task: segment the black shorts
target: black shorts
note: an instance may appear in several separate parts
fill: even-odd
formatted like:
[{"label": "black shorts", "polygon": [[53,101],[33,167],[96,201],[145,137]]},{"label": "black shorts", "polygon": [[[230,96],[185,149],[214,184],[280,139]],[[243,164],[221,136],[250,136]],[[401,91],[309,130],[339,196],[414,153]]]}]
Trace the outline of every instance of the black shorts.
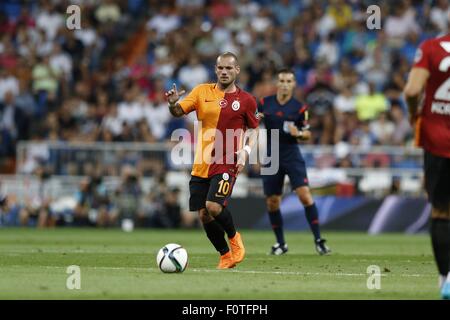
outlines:
[{"label": "black shorts", "polygon": [[448,158],[437,156],[425,151],[424,154],[424,163],[425,185],[429,200],[435,209],[446,212],[450,209],[450,159]]},{"label": "black shorts", "polygon": [[221,204],[222,206],[226,206],[231,195],[235,180],[235,178],[226,173],[214,175],[210,178],[203,178],[192,176],[189,184],[190,194],[189,205],[190,211],[197,211],[206,207],[206,201],[210,201]]}]

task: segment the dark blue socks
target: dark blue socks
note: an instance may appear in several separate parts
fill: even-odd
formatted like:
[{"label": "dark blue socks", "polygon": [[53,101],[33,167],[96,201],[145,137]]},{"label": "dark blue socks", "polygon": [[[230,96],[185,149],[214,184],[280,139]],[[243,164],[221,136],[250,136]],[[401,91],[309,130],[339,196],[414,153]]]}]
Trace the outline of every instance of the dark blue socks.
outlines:
[{"label": "dark blue socks", "polygon": [[284,236],[283,231],[283,221],[280,210],[278,210],[271,212],[269,210],[269,218],[278,243],[281,244],[285,244]]},{"label": "dark blue socks", "polygon": [[314,202],[311,206],[305,206],[305,215],[308,222],[311,230],[314,236],[315,240],[320,239],[320,231],[319,226],[318,211],[316,206]]}]

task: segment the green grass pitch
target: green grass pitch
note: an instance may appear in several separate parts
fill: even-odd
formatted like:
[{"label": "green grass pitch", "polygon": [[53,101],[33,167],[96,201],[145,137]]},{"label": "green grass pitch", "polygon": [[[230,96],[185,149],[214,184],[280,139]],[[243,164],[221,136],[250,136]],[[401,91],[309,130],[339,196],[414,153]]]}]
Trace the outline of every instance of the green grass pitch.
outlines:
[{"label": "green grass pitch", "polygon": [[[427,235],[414,235],[392,234],[374,236],[358,233],[323,233],[333,251],[331,256],[318,256],[314,249],[311,233],[305,232],[287,232],[286,236],[290,251],[284,256],[267,256],[268,249],[275,242],[271,231],[241,230],[247,251],[246,259],[233,270],[216,270],[218,256],[202,230],[169,231],[165,230],[138,230],[127,234],[119,230],[67,229],[46,230],[26,229],[0,229],[0,299],[237,299],[440,299],[437,284],[437,273],[432,254],[430,240]],[[187,270],[180,274],[163,274],[156,266],[156,253],[164,244],[172,242],[182,244],[189,253],[189,264]],[[71,265],[78,265],[81,270],[81,290],[66,289],[67,268]],[[371,265],[378,265],[381,269],[381,289],[367,289],[367,268]]]}]

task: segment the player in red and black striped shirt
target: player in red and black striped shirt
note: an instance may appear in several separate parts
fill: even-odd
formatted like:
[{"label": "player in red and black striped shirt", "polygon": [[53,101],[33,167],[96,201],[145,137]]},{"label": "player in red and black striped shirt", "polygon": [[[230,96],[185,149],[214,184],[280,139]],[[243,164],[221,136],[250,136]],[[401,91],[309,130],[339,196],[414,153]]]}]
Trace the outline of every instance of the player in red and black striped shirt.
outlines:
[{"label": "player in red and black striped shirt", "polygon": [[[410,113],[410,120],[416,131],[416,143],[424,149],[424,164],[425,186],[429,200],[432,204],[431,227],[431,235],[434,254],[440,275],[440,282],[443,298],[450,299],[450,34],[425,41],[417,50],[413,68],[410,73],[409,78],[404,90]],[[419,106],[420,98],[423,90],[425,94],[420,111]]]}]

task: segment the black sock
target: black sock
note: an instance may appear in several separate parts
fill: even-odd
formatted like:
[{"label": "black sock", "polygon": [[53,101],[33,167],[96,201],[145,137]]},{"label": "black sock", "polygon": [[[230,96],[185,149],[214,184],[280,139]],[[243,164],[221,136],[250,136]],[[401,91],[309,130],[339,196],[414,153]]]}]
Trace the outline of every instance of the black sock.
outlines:
[{"label": "black sock", "polygon": [[283,221],[282,216],[280,210],[275,210],[277,211],[269,211],[269,218],[271,223],[272,229],[275,233],[276,239],[279,244],[285,244],[285,242],[283,230]]},{"label": "black sock", "polygon": [[435,259],[438,267],[439,273],[443,276],[447,276],[450,270],[450,232],[449,227],[450,225],[449,220],[443,219],[435,219],[431,218],[431,237],[433,250]]},{"label": "black sock", "polygon": [[320,239],[320,234],[319,223],[317,207],[316,206],[314,202],[311,206],[305,206],[305,215],[315,239],[316,240]]},{"label": "black sock", "polygon": [[220,225],[225,231],[227,234],[228,238],[232,238],[236,235],[236,230],[234,224],[231,213],[230,212],[226,207],[224,207],[221,213],[214,217],[214,218]]},{"label": "black sock", "polygon": [[222,255],[223,255],[229,251],[229,248],[227,243],[224,237],[224,231],[220,225],[216,220],[212,220],[211,222],[205,223],[204,222],[203,227],[206,233],[208,238],[211,242],[217,251]]}]

